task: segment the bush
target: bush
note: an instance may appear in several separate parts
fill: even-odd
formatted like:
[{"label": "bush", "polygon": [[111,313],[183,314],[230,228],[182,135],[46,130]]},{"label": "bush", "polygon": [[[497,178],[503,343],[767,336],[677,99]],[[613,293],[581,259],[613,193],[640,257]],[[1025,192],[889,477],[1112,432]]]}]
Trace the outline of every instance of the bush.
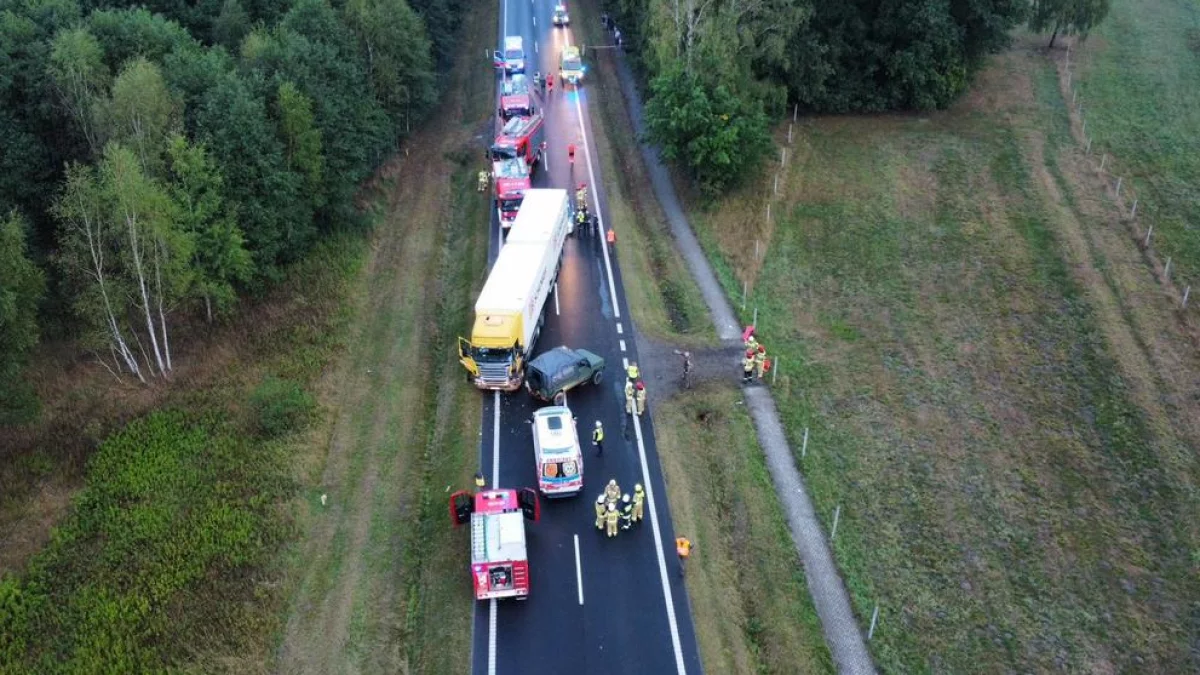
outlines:
[{"label": "bush", "polygon": [[277,438],[303,427],[310,417],[315,408],[315,399],[296,381],[272,377],[268,377],[251,393],[250,402],[253,418],[258,433],[265,438]]},{"label": "bush", "polygon": [[708,86],[697,77],[678,69],[655,78],[651,84],[651,97],[646,106],[646,119],[649,138],[661,147],[665,157],[682,162],[706,193],[715,194],[738,183],[754,170],[771,146],[766,119],[760,103],[735,94],[723,85]]}]

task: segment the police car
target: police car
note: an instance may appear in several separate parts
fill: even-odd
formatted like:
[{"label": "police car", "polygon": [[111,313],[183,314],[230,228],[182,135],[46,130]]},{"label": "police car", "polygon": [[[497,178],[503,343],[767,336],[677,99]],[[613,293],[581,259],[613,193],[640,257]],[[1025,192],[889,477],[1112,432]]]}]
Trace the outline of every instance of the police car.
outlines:
[{"label": "police car", "polygon": [[569,496],[578,494],[583,489],[583,460],[574,418],[570,410],[564,406],[551,406],[535,411],[532,421],[535,460],[537,471],[539,492],[548,497]]},{"label": "police car", "polygon": [[554,25],[558,27],[568,26],[570,23],[570,18],[568,13],[564,4],[559,3],[554,6],[552,20]]}]

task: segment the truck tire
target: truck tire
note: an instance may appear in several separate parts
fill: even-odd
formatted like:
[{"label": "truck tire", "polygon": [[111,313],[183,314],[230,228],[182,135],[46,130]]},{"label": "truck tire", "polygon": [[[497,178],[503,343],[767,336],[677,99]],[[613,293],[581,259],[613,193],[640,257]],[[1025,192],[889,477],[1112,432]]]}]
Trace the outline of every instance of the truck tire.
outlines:
[{"label": "truck tire", "polygon": [[553,403],[558,406],[564,406],[566,402],[566,395],[564,390],[560,390],[553,395]]},{"label": "truck tire", "polygon": [[591,379],[592,385],[599,385],[603,378],[603,370],[596,370]]}]

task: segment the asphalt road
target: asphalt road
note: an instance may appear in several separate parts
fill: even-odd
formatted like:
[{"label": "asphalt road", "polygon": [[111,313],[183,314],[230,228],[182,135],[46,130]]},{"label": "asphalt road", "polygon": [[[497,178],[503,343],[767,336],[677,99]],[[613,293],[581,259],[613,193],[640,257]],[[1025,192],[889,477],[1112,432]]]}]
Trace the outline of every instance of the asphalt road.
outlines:
[{"label": "asphalt road", "polygon": [[[584,454],[584,493],[578,497],[543,502],[541,521],[527,526],[532,592],[526,601],[506,600],[476,603],[471,667],[477,675],[537,674],[702,673],[685,589],[674,551],[674,536],[649,413],[635,422],[623,412],[623,360],[638,360],[616,256],[606,256],[602,233],[568,238],[557,288],[546,304],[546,322],[535,353],[562,344],[590,349],[607,360],[606,376],[600,386],[585,385],[568,394],[568,405],[576,415]],[[599,208],[603,232],[610,221],[587,114],[587,83],[577,90],[557,88],[541,106],[547,118],[548,163],[535,174],[533,186],[573,189],[581,181],[589,183],[593,209]],[[481,433],[480,461],[490,485],[508,488],[537,485],[529,420],[538,404],[522,391],[508,395],[486,393]],[[528,55],[527,74],[556,72],[560,47],[575,43],[571,30],[552,27],[553,0],[503,0],[496,45],[507,35],[524,35]],[[645,521],[611,540],[594,528],[594,500],[610,477],[617,479],[625,493],[640,481],[648,491]],[[596,420],[602,421],[607,432],[603,457],[594,457],[589,436]],[[499,250],[499,222],[493,215],[489,262]],[[577,145],[575,166],[567,162],[567,144]],[[655,392],[650,390],[647,403],[653,407]],[[463,571],[463,584],[470,584],[468,570]]]}]

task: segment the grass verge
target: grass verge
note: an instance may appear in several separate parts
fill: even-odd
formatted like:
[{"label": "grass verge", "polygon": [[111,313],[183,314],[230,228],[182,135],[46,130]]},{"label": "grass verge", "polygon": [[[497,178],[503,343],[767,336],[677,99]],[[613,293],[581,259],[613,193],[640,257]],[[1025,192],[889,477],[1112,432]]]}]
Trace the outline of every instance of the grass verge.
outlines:
[{"label": "grass verge", "polygon": [[1101,195],[1091,191],[1070,138],[1053,68],[1035,45],[1024,41],[994,62],[960,106],[938,115],[816,119],[800,126],[772,232],[762,232],[767,254],[760,269],[746,269],[730,226],[747,217],[743,200],[730,199],[692,217],[730,297],[740,295],[743,277],[752,279],[762,341],[781,359],[776,399],[794,448],[809,429],[808,455],[799,463],[827,529],[836,506],[842,506],[834,550],[862,625],[880,606],[879,624],[870,647],[884,672],[1124,671],[1175,672],[1195,667],[1194,622],[1187,598],[1200,597],[1197,571],[1200,531],[1194,522],[1200,473],[1197,401],[1187,393],[1200,378],[1200,363],[1161,292],[1121,228],[1104,220]]},{"label": "grass verge", "polygon": [[[747,414],[736,390],[712,386],[655,402],[652,411],[675,531],[686,534],[698,545],[687,580],[690,605],[705,670],[723,673],[812,673],[834,671],[792,542]],[[590,65],[589,98],[593,106],[592,125],[607,186],[608,203],[617,231],[626,292],[639,335],[669,344],[716,345],[710,318],[693,279],[676,254],[672,238],[649,183],[610,57],[598,50]],[[589,3],[575,9],[586,40],[593,44],[601,42],[597,9]]]},{"label": "grass verge", "polygon": [[692,391],[657,405],[654,412],[656,434],[676,530],[687,535],[697,547],[688,572],[688,591],[705,671],[724,673],[830,673],[834,670],[791,538],[739,390],[731,386],[712,386]]},{"label": "grass verge", "polygon": [[[401,157],[377,177],[368,207],[376,216],[376,233],[368,266],[354,299],[358,320],[341,364],[322,383],[322,399],[333,411],[326,428],[311,439],[303,480],[310,495],[327,494],[327,505],[311,498],[300,503],[303,537],[290,556],[288,585],[291,598],[275,668],[288,672],[468,672],[473,601],[466,575],[469,547],[466,532],[449,527],[444,500],[450,487],[466,486],[475,468],[480,404],[479,392],[463,383],[454,340],[467,329],[474,295],[486,271],[488,198],[475,191],[475,160],[482,130],[488,127],[493,79],[488,63],[464,57],[451,74],[451,89],[438,120],[415,135],[409,145],[422,151]],[[473,44],[488,42],[497,20],[495,7],[469,15],[462,38]]]}]

